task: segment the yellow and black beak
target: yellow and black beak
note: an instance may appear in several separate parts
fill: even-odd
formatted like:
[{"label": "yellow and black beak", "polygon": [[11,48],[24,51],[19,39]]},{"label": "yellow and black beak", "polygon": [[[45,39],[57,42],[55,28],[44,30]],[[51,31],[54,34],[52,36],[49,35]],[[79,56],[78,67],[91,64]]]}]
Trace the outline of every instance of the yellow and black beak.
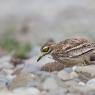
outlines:
[{"label": "yellow and black beak", "polygon": [[37,62],[43,58],[44,56],[48,54],[49,53],[43,53],[42,55],[38,57]]}]

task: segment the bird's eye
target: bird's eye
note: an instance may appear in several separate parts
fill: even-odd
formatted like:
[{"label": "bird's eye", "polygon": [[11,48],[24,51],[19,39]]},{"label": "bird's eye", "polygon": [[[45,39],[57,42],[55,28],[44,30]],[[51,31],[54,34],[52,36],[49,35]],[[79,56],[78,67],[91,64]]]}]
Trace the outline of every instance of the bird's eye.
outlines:
[{"label": "bird's eye", "polygon": [[44,46],[46,47],[43,47],[41,51],[44,52],[48,52],[49,51],[49,47],[48,46]]}]

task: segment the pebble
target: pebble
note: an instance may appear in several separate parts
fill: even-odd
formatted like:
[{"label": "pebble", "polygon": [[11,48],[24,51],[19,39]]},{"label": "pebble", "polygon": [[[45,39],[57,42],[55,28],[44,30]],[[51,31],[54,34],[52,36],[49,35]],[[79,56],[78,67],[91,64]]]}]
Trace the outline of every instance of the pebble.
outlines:
[{"label": "pebble", "polygon": [[14,69],[12,73],[12,75],[19,75],[17,74],[21,73],[22,69],[23,71],[24,65],[25,64],[19,64],[21,65],[17,65]]},{"label": "pebble", "polygon": [[12,57],[9,55],[5,56],[0,58],[0,68],[4,68],[2,69],[6,68],[4,69],[10,69],[14,67],[10,62],[10,61]]},{"label": "pebble", "polygon": [[63,70],[57,73],[59,74],[57,75],[60,79],[64,80],[68,80],[73,79],[78,77],[77,73],[75,72],[73,72],[69,73]]},{"label": "pebble", "polygon": [[39,95],[40,93],[40,92],[37,88],[31,87],[29,88],[21,88],[13,90],[13,95]]},{"label": "pebble", "polygon": [[78,78],[78,74],[75,72],[71,72],[70,75],[71,79]]},{"label": "pebble", "polygon": [[[7,60],[3,61],[0,61],[3,64],[4,61],[4,65],[1,65],[2,69],[0,69],[0,95],[78,95],[71,92],[77,92],[75,91],[86,93],[84,92],[95,90],[95,73],[94,75],[95,70],[95,66],[93,65],[81,67],[78,66],[73,68],[73,70],[70,66],[70,68],[65,68],[60,71],[55,71],[51,73],[52,72],[41,71],[41,67],[48,63],[51,59],[47,60],[44,60],[49,58],[43,58],[41,61],[37,62],[36,63],[37,57],[33,57],[32,60],[26,60],[24,64],[19,65],[13,69],[12,65],[10,65],[9,60],[9,58],[4,58]],[[87,77],[87,79],[84,83],[84,81]],[[68,89],[69,87],[69,91],[68,93]],[[5,64],[6,64],[8,65],[5,66]],[[82,72],[82,73],[80,72],[81,70]],[[2,60],[4,60],[3,58]],[[81,73],[78,73],[79,72]]]},{"label": "pebble", "polygon": [[58,77],[63,80],[67,80],[70,79],[70,74],[67,72],[63,70],[59,72],[58,73]]},{"label": "pebble", "polygon": [[41,70],[44,71],[52,72],[56,71],[60,71],[60,70],[64,69],[64,64],[57,62],[50,62],[52,63],[48,63],[42,66]]},{"label": "pebble", "polygon": [[43,89],[48,90],[52,90],[57,89],[58,86],[57,83],[56,79],[49,77],[51,78],[47,78],[44,82],[43,80],[42,87]]},{"label": "pebble", "polygon": [[76,67],[78,68],[74,71],[82,73],[87,73],[91,75],[91,77],[94,77],[95,75],[95,65],[87,65],[89,66],[80,67]]},{"label": "pebble", "polygon": [[87,85],[91,85],[95,86],[95,78],[92,79],[87,82]]},{"label": "pebble", "polygon": [[0,95],[14,95],[12,92],[6,89],[2,89],[4,90],[0,90]]},{"label": "pebble", "polygon": [[70,67],[66,68],[64,68],[64,72],[65,71],[69,73],[73,71],[74,70]]},{"label": "pebble", "polygon": [[28,87],[29,85],[29,83],[30,85],[33,80],[37,80],[39,78],[35,75],[30,73],[21,73],[17,75],[16,78],[15,77],[9,86],[9,89],[12,90],[18,88],[24,87]]},{"label": "pebble", "polygon": [[67,92],[64,88],[57,88],[57,90],[50,91],[48,94],[49,95],[66,95],[66,91]]},{"label": "pebble", "polygon": [[0,89],[2,89],[6,88],[11,81],[11,79],[4,75],[0,75]]},{"label": "pebble", "polygon": [[28,73],[33,72],[40,71],[41,68],[38,66],[34,64],[28,64],[26,63],[23,68],[22,71],[23,72],[27,72]]},{"label": "pebble", "polygon": [[85,83],[81,81],[80,80],[79,85],[85,86]]}]

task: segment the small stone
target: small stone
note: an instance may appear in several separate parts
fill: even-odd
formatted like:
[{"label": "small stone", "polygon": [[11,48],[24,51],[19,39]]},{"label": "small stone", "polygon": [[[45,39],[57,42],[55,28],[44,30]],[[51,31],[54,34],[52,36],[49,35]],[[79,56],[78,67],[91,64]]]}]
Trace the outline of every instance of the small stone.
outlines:
[{"label": "small stone", "polygon": [[52,63],[48,63],[42,66],[41,70],[44,71],[52,72],[55,71],[59,71],[63,69],[64,69],[64,64],[56,62],[50,62]]},{"label": "small stone", "polygon": [[80,85],[85,86],[85,83],[80,81],[79,84]]},{"label": "small stone", "polygon": [[2,89],[4,90],[0,90],[0,95],[14,95],[12,92],[7,89]]},{"label": "small stone", "polygon": [[71,79],[76,78],[78,78],[78,74],[76,72],[72,72],[70,73]]},{"label": "small stone", "polygon": [[5,63],[0,63],[0,69],[13,69],[15,67],[11,64],[9,63],[11,62],[3,62]]},{"label": "small stone", "polygon": [[74,71],[76,71],[78,66],[73,66],[72,69]]},{"label": "small stone", "polygon": [[95,91],[95,78],[94,78],[90,80],[86,83],[87,92],[88,91]]},{"label": "small stone", "polygon": [[42,87],[43,89],[48,90],[53,90],[57,88],[58,87],[57,82],[55,79],[50,77],[51,78],[48,78],[43,82]]},{"label": "small stone", "polygon": [[12,69],[14,67],[11,63],[10,65],[11,56],[9,54],[8,56],[4,56],[0,58],[0,69],[3,68],[8,69]]},{"label": "small stone", "polygon": [[95,78],[90,80],[87,82],[87,85],[91,85],[95,86]]},{"label": "small stone", "polygon": [[33,72],[40,71],[41,68],[38,66],[34,64],[28,64],[26,63],[23,68],[22,71],[23,73],[24,71],[30,73],[28,72]]},{"label": "small stone", "polygon": [[67,80],[70,79],[70,73],[67,72],[63,70],[59,72],[58,73],[58,77],[63,80]]},{"label": "small stone", "polygon": [[64,72],[65,71],[69,73],[73,71],[74,70],[70,67],[66,67],[68,68],[64,68]]},{"label": "small stone", "polygon": [[75,72],[73,72],[69,73],[63,70],[59,72],[58,73],[58,77],[63,80],[68,80],[73,79],[78,77],[77,73]]},{"label": "small stone", "polygon": [[43,90],[45,91],[41,91],[40,95],[50,95],[46,92],[48,91]]},{"label": "small stone", "polygon": [[32,81],[38,79],[38,77],[33,74],[27,73],[21,73],[17,75],[16,78],[15,77],[9,86],[9,89],[12,90],[16,88],[27,87],[29,86],[29,83],[30,85]]},{"label": "small stone", "polygon": [[49,95],[67,95],[65,93],[68,91],[63,88],[59,87],[58,89],[57,87],[57,90],[50,91],[48,94]]},{"label": "small stone", "polygon": [[37,88],[31,87],[26,90],[27,91],[26,95],[31,95],[29,94],[34,95],[39,95],[40,92]]},{"label": "small stone", "polygon": [[29,88],[21,88],[13,90],[13,95],[39,95],[40,93],[40,92],[37,88],[31,87]]},{"label": "small stone", "polygon": [[11,84],[9,83],[13,80],[10,78],[11,74],[10,76],[4,75],[0,75],[0,90],[5,88],[9,85],[7,84]]},{"label": "small stone", "polygon": [[74,71],[81,73],[86,73],[90,75],[89,77],[94,77],[95,75],[95,65],[87,65],[89,66],[80,67],[76,67],[78,68]]},{"label": "small stone", "polygon": [[20,74],[23,68],[24,68],[24,64],[20,64],[22,65],[18,65],[15,67],[13,72],[12,75],[16,75]]},{"label": "small stone", "polygon": [[11,64],[15,66],[19,65],[20,64],[24,64],[23,59],[19,58],[13,57],[10,61]]}]

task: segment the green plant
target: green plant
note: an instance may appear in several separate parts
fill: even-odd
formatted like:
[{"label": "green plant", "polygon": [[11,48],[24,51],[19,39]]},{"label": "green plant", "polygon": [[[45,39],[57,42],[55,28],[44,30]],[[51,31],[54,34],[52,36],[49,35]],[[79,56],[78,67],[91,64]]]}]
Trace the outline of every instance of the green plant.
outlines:
[{"label": "green plant", "polygon": [[26,56],[27,54],[31,49],[31,44],[27,43],[20,43],[13,38],[9,36],[7,36],[3,37],[0,41],[0,47],[4,49],[5,50],[10,53],[11,52],[15,51],[15,54],[17,57],[21,57],[22,58]]},{"label": "green plant", "polygon": [[31,45],[28,43],[24,44],[20,44],[19,47],[16,52],[16,56],[20,58],[25,58],[25,57],[27,54],[31,49]]}]

